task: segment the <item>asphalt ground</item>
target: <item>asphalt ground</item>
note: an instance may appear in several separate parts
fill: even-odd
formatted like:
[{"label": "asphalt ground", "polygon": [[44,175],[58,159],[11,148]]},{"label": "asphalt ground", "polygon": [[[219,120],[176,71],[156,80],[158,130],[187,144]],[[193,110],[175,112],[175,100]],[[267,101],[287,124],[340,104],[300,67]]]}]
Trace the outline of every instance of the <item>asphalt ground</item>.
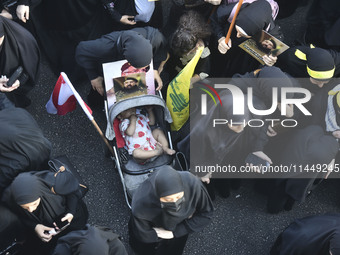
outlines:
[{"label": "asphalt ground", "polygon": [[[104,156],[104,146],[98,134],[79,106],[75,111],[64,116],[49,115],[44,108],[50,96],[58,77],[53,74],[47,61],[43,58],[41,65],[41,75],[35,88],[30,94],[33,103],[26,109],[32,114],[39,124],[45,135],[53,144],[53,156],[64,154],[68,156],[78,170],[90,189],[85,199],[90,214],[89,223],[94,224],[108,226],[121,235],[124,244],[132,255],[132,252],[128,245],[128,231],[127,226],[130,215],[130,211],[125,202],[121,183],[112,160]],[[201,232],[190,235],[185,250],[184,255],[203,254],[219,255],[223,254],[238,255],[244,254],[259,255],[267,254],[279,233],[295,219],[311,215],[340,211],[339,200],[338,180],[326,180],[308,197],[305,203],[295,205],[292,211],[281,213],[275,216],[265,212],[266,198],[262,195],[255,192],[253,188],[254,180],[248,180],[243,182],[240,189],[232,192],[230,197],[226,199],[219,197],[214,201],[216,209],[212,222]],[[286,42],[290,44],[297,39],[302,38],[305,23],[306,5],[297,9],[293,16],[279,21],[286,38]],[[103,131],[105,131],[106,119],[104,112],[100,110],[94,110],[93,116]],[[87,80],[83,82],[74,84],[81,96],[85,99],[90,89],[90,84]],[[165,1],[164,13],[166,17],[170,1]]]}]

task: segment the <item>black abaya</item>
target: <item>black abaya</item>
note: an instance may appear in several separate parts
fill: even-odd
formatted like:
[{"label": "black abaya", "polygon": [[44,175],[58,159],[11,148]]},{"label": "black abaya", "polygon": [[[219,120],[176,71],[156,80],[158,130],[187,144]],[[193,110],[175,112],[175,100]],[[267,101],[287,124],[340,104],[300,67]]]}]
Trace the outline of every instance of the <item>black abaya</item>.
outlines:
[{"label": "black abaya", "polygon": [[74,254],[89,255],[127,255],[127,253],[124,246],[119,239],[118,235],[112,232],[112,230],[108,228],[87,225],[84,230],[73,231],[62,237],[58,241],[58,243],[52,255],[70,255]]},{"label": "black abaya", "polygon": [[[183,240],[185,244],[187,234],[202,230],[211,220],[213,209],[212,203],[206,190],[200,180],[188,172],[178,172],[169,166],[165,166],[153,174],[143,183],[139,187],[132,200],[132,214],[129,225],[131,237],[131,241],[137,240],[140,245],[148,247],[152,246],[153,254],[165,254],[163,253],[155,253],[154,248],[158,245],[162,246],[167,244],[167,240],[159,239],[153,227],[160,227],[173,232],[174,238],[169,242],[175,242],[176,244],[169,246],[167,250],[168,254],[181,254],[184,247]],[[184,191],[184,199],[178,211],[174,212],[161,207],[160,197],[178,193]],[[182,246],[180,250],[177,246],[176,239]]]},{"label": "black abaya", "polygon": [[38,46],[33,36],[28,31],[18,24],[1,16],[0,17],[0,27],[4,34],[4,40],[0,52],[0,71],[1,75],[5,75],[9,78],[19,66],[23,66],[24,73],[28,76],[28,80],[26,82],[21,78],[19,78],[20,84],[19,88],[11,92],[6,94],[9,99],[14,102],[16,106],[25,107],[29,105],[29,101],[26,97],[27,93],[32,90],[38,77],[40,54]]},{"label": "black abaya", "polygon": [[25,171],[35,171],[44,169],[50,156],[51,150],[51,143],[44,137],[43,133],[34,119],[26,110],[19,108],[13,108],[15,107],[6,109],[0,111],[0,190],[0,195],[3,189],[7,187],[18,174]]},{"label": "black abaya", "polygon": [[340,214],[324,214],[326,215],[311,216],[296,220],[292,223],[280,234],[271,250],[270,255],[276,255],[329,255],[331,250],[332,255],[340,255]]}]

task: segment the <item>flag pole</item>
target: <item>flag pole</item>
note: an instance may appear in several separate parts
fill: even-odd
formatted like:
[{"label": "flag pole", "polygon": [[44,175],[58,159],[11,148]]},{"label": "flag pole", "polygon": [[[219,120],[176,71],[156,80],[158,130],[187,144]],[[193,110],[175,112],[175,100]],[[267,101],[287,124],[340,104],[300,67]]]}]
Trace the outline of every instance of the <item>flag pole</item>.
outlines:
[{"label": "flag pole", "polygon": [[66,81],[73,93],[73,94],[81,107],[87,116],[88,118],[94,126],[97,131],[102,138],[104,142],[109,149],[110,153],[111,151],[112,156],[115,156],[112,146],[111,146],[106,138],[98,125],[94,119],[94,118],[92,115],[92,111],[90,112],[87,105],[86,106],[84,102],[82,99],[79,94],[74,88],[72,84],[65,73],[63,72],[60,74],[62,75],[64,80]]},{"label": "flag pole", "polygon": [[230,26],[227,34],[225,40],[225,42],[227,45],[231,36],[231,33],[235,24],[236,20],[236,18],[239,12],[243,2],[243,0],[240,0],[238,3],[237,8],[234,15]]},{"label": "flag pole", "polygon": [[94,117],[91,121],[91,122],[103,140],[106,145],[113,156],[115,156],[114,152],[111,145],[110,145],[108,141],[104,135],[102,131],[94,119]]}]

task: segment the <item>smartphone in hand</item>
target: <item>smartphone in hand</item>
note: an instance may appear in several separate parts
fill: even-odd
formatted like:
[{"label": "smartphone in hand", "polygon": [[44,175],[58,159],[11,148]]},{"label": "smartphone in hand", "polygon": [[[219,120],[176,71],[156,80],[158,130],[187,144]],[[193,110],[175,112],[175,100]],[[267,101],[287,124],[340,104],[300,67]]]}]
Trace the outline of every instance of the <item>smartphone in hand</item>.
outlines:
[{"label": "smartphone in hand", "polygon": [[55,219],[54,223],[56,224],[57,230],[57,231],[61,231],[65,229],[66,227],[70,225],[70,224],[67,220],[63,221],[60,220],[66,216],[66,213],[64,213],[60,215]]},{"label": "smartphone in hand", "polygon": [[7,82],[6,87],[11,87],[15,82],[19,78],[23,71],[23,69],[20,65],[14,72],[11,76]]},{"label": "smartphone in hand", "polygon": [[270,163],[263,159],[257,156],[252,153],[249,153],[245,160],[245,163],[252,164],[254,166],[269,166],[270,164]]}]

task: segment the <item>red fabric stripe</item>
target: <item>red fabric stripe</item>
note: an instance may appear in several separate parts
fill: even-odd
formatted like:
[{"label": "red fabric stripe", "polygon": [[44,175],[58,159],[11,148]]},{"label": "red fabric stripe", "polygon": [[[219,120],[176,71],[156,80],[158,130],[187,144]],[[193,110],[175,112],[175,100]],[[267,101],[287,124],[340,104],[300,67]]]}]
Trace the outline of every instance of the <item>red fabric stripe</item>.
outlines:
[{"label": "red fabric stripe", "polygon": [[113,123],[113,126],[116,139],[117,147],[119,148],[123,148],[125,146],[125,142],[123,137],[122,136],[119,128],[120,120],[116,118]]}]

